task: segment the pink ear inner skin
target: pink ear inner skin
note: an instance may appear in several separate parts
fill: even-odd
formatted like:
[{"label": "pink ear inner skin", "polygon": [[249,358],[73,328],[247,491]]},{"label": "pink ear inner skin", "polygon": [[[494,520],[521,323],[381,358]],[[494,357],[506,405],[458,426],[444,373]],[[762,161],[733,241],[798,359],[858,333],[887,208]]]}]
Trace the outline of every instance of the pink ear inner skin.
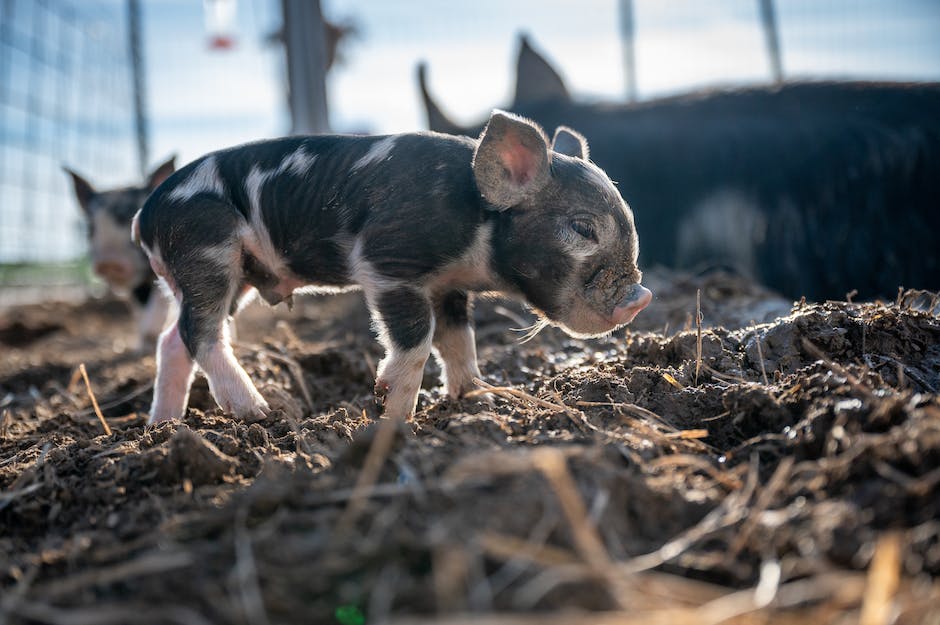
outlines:
[{"label": "pink ear inner skin", "polygon": [[524,186],[533,178],[536,167],[536,156],[530,147],[526,145],[522,137],[515,133],[507,132],[501,143],[499,150],[503,163],[510,175],[511,181],[520,186]]}]

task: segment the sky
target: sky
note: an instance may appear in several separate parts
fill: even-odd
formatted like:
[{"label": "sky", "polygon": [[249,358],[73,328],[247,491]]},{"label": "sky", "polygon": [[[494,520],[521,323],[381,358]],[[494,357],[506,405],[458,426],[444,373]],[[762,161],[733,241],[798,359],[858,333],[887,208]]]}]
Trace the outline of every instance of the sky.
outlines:
[{"label": "sky", "polygon": [[[481,121],[493,107],[507,104],[513,89],[512,74],[518,32],[528,33],[536,47],[556,65],[577,98],[618,102],[625,96],[618,0],[484,0],[444,3],[427,0],[321,0],[327,18],[355,23],[358,32],[343,50],[344,60],[328,77],[328,92],[331,126],[335,132],[392,133],[425,128],[425,121],[416,86],[415,67],[422,59],[429,63],[431,87],[443,108],[459,122]],[[154,162],[175,151],[184,163],[210,150],[250,140],[286,134],[289,124],[283,89],[283,52],[263,40],[279,26],[279,0],[238,0],[234,50],[209,51],[202,5],[191,0],[145,0],[145,42]],[[776,0],[785,74],[789,77],[870,78],[940,80],[940,1],[924,0]],[[634,0],[638,89],[642,99],[703,86],[766,82],[769,78],[769,66],[755,0],[727,0],[707,3],[694,0]]]},{"label": "sky", "polygon": [[[126,24],[126,0],[7,0],[1,3],[0,81],[0,262],[75,258],[85,252],[85,225],[60,165],[72,166],[100,188],[141,182],[133,140]],[[334,132],[394,133],[424,129],[426,122],[415,79],[417,63],[428,62],[430,86],[439,104],[457,123],[481,123],[493,108],[509,104],[519,34],[523,32],[560,72],[576,99],[621,103],[625,96],[618,0],[321,0],[325,15],[333,21],[353,23],[357,33],[343,46],[341,62],[329,73],[327,87],[331,127]],[[280,28],[280,0],[235,0],[234,47],[227,51],[210,50],[204,3],[197,0],[141,0],[151,166],[175,154],[180,166],[210,151],[249,141],[285,135],[290,127],[286,104],[284,53],[269,37]],[[838,78],[940,80],[940,0],[775,0],[786,78]],[[771,74],[758,14],[758,0],[633,0],[637,83],[642,100],[706,86],[766,83]]]}]

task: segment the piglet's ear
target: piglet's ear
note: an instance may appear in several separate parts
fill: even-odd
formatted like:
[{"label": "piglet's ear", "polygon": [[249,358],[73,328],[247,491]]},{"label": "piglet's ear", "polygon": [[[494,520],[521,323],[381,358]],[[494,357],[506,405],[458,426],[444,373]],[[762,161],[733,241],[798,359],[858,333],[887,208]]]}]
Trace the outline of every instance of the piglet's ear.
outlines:
[{"label": "piglet's ear", "polygon": [[81,208],[88,214],[89,209],[89,204],[96,192],[90,183],[82,177],[70,169],[63,166],[63,170],[71,177],[73,184],[75,194]]},{"label": "piglet's ear", "polygon": [[502,209],[515,206],[541,189],[549,179],[549,155],[548,143],[544,133],[537,125],[523,118],[501,111],[494,111],[481,135],[473,160],[473,169],[477,184],[482,194],[489,202]]},{"label": "piglet's ear", "polygon": [[552,150],[558,153],[563,154],[584,160],[589,159],[589,150],[587,141],[583,135],[565,126],[559,126],[556,130],[552,144]]},{"label": "piglet's ear", "polygon": [[175,171],[175,161],[176,155],[174,154],[166,161],[154,169],[148,178],[147,185],[147,190],[152,191],[155,189]]}]

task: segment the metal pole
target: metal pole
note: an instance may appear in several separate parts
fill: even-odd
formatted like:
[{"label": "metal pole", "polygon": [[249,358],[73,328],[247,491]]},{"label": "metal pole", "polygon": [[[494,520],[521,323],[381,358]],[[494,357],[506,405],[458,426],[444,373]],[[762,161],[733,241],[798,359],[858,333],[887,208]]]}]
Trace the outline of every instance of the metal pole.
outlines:
[{"label": "metal pole", "polygon": [[282,0],[283,32],[288,74],[288,101],[291,113],[293,134],[329,133],[329,125],[325,82],[326,72],[326,53],[325,30],[319,0]]},{"label": "metal pole", "polygon": [[623,51],[626,97],[628,102],[635,102],[637,98],[637,93],[634,46],[635,38],[635,29],[632,0],[620,0],[620,22]]},{"label": "metal pole", "polygon": [[759,0],[759,5],[763,29],[765,34],[770,64],[771,75],[774,82],[780,84],[783,80],[783,74],[782,59],[777,24],[773,0]]},{"label": "metal pole", "polygon": [[140,175],[146,178],[149,162],[149,128],[145,105],[145,85],[143,61],[142,56],[140,6],[139,0],[127,0],[128,12],[129,50],[132,75],[132,83],[134,106],[134,114],[136,138]]}]

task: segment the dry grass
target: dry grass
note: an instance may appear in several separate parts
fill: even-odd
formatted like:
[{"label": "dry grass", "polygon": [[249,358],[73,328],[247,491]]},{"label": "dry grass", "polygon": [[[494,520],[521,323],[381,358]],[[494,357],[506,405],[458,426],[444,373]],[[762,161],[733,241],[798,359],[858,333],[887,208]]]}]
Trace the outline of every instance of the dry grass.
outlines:
[{"label": "dry grass", "polygon": [[111,429],[104,417],[99,406],[91,385],[84,362],[79,365],[79,371],[84,381],[85,387],[92,404],[95,413],[106,435],[111,436],[112,434]]}]

